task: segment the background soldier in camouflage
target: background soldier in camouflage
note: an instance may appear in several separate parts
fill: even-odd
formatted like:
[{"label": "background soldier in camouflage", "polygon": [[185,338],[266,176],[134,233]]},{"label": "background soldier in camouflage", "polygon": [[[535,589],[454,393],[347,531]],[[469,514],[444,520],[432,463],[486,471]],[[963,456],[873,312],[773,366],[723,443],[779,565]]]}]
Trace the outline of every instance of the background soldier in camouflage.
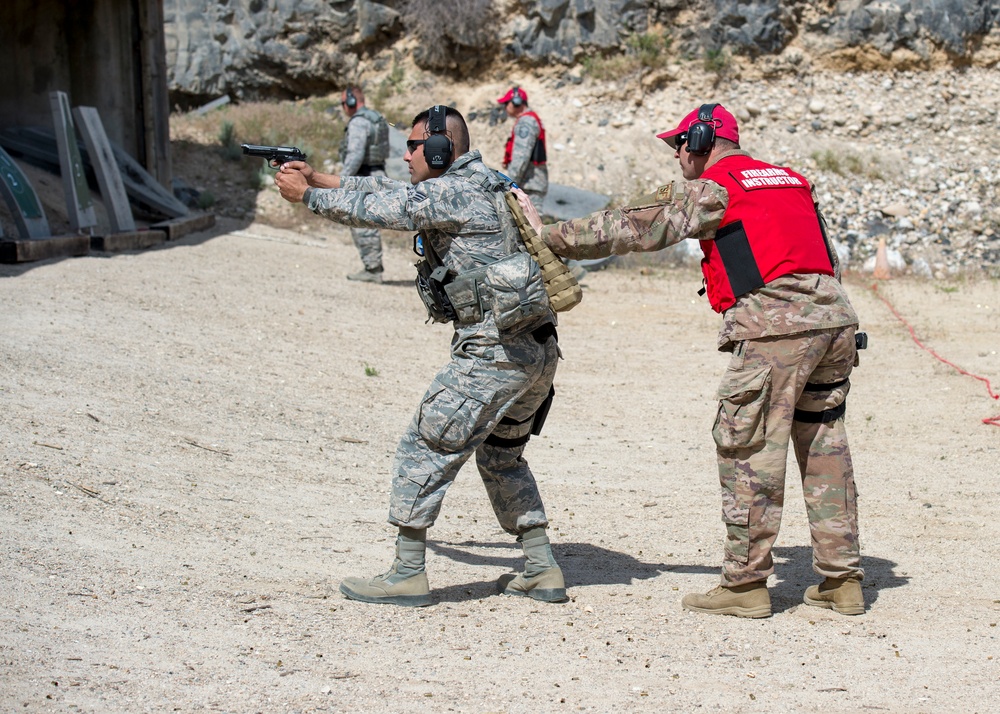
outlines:
[{"label": "background soldier in camouflage", "polygon": [[518,186],[531,197],[533,202],[541,209],[548,189],[547,155],[544,129],[538,114],[529,108],[527,94],[523,88],[515,86],[496,101],[505,107],[506,114],[514,120],[514,126],[505,147],[503,169]]},{"label": "background soldier in camouflage", "polygon": [[[788,442],[792,441],[800,470],[813,547],[813,567],[826,580],[807,589],[804,602],[846,614],[863,614],[856,491],[843,416],[850,375],[857,359],[855,340],[857,318],[839,278],[839,264],[820,227],[818,211],[809,184],[794,172],[759,162],[740,150],[737,120],[720,105],[705,105],[683,119],[676,129],[657,135],[673,147],[686,182],[673,182],[634,205],[544,227],[525,197],[519,197],[531,222],[555,253],[573,258],[593,258],[636,251],[655,251],[690,237],[702,241],[707,292],[723,316],[718,348],[733,354],[718,391],[718,409],[714,426],[727,534],[721,584],[707,594],[686,595],[681,604],[690,611],[764,618],[772,613],[765,579],[774,571],[771,549],[778,532],[782,509]],[[745,292],[734,287],[726,300],[719,299],[740,272],[749,267],[763,269],[773,250],[750,241],[748,236],[764,237],[764,245],[793,246],[811,239],[817,268],[786,270],[798,257],[776,268]],[[751,255],[743,254],[721,275],[713,271],[725,246],[722,239],[737,236],[740,230]]]},{"label": "background soldier in camouflage", "polygon": [[[360,87],[347,87],[342,94],[342,108],[348,118],[345,135],[340,147],[341,174],[347,176],[385,176],[385,163],[389,155],[388,123],[381,114],[365,105],[365,97]],[[351,234],[364,266],[362,271],[346,276],[351,280],[381,283],[383,270],[381,234],[377,228],[365,227],[351,227]]]},{"label": "background soldier in camouflage", "polygon": [[[501,577],[500,591],[554,603],[566,600],[565,584],[546,535],[547,517],[532,473],[522,454],[534,425],[540,428],[559,357],[553,316],[536,265],[532,261],[543,301],[530,319],[515,318],[515,325],[490,305],[466,303],[452,338],[451,362],[436,374],[395,454],[389,522],[399,527],[396,556],[389,571],[373,578],[347,578],[340,589],[348,598],[369,602],[419,606],[431,604],[425,568],[426,531],[437,519],[446,490],[473,453],[500,526],[520,540],[527,560],[524,572]],[[521,241],[502,195],[507,185],[482,162],[479,151],[469,151],[468,129],[461,114],[452,108],[433,107],[447,127],[447,164],[433,169],[423,147],[430,137],[428,111],[415,117],[404,157],[409,167],[412,185],[382,177],[358,178],[319,174],[301,161],[284,165],[275,180],[284,198],[303,202],[314,212],[346,225],[420,231],[421,253],[433,256],[456,275],[451,285],[483,266],[527,264],[503,260],[528,256],[517,251]],[[490,290],[482,284],[469,294],[487,295]],[[499,280],[520,285],[510,273]]]}]

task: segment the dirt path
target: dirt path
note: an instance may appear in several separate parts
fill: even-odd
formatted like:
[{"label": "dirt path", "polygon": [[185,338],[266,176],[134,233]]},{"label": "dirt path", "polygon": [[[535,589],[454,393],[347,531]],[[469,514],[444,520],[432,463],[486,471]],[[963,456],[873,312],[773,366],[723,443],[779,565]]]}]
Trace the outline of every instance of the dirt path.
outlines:
[{"label": "dirt path", "polygon": [[[1000,696],[1000,588],[997,509],[1000,431],[979,421],[1000,411],[981,383],[959,375],[921,350],[864,281],[851,281],[853,298],[872,342],[855,377],[847,415],[858,475],[869,614],[851,619],[799,604],[803,589],[813,581],[802,497],[791,483],[772,587],[776,615],[759,622],[683,613],[679,597],[715,585],[723,536],[710,428],[714,390],[727,358],[714,351],[717,317],[696,297],[697,277],[689,271],[608,270],[588,276],[585,302],[562,320],[558,396],[544,432],[527,449],[552,521],[554,545],[571,585],[571,603],[549,606],[494,595],[494,579],[518,564],[519,550],[498,528],[473,467],[464,469],[432,534],[429,571],[436,605],[419,611],[344,601],[336,590],[344,576],[374,574],[388,564],[393,532],[385,523],[391,454],[432,374],[447,359],[448,329],[424,324],[406,253],[393,247],[387,254],[388,286],[358,285],[342,279],[357,261],[345,230],[322,242],[258,225],[226,234],[226,226],[155,251],[0,268],[0,444],[0,560],[0,710],[33,712],[229,711],[234,712],[840,711],[985,712]],[[879,286],[931,348],[1000,387],[1000,285],[996,282],[940,284],[894,281]]]}]

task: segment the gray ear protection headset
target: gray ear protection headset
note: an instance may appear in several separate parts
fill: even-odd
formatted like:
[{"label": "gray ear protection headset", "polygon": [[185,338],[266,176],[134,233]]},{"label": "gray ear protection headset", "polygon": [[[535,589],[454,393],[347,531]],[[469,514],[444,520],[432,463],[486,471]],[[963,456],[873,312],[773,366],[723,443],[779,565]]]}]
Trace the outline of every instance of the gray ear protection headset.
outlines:
[{"label": "gray ear protection headset", "polygon": [[699,109],[697,121],[690,125],[686,133],[686,152],[699,156],[707,155],[711,150],[716,137],[716,126],[713,113],[718,104],[703,104]]},{"label": "gray ear protection headset", "polygon": [[446,134],[446,107],[442,105],[436,105],[429,110],[429,115],[426,126],[430,135],[424,142],[424,155],[429,167],[436,170],[447,168],[451,163],[451,156],[453,152],[453,142]]}]

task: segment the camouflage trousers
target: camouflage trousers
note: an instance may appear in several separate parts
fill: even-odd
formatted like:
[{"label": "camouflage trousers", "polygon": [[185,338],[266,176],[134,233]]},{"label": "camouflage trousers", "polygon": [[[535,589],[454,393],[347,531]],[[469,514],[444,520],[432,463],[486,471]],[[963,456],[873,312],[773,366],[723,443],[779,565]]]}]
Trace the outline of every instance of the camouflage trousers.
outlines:
[{"label": "camouflage trousers", "polygon": [[[353,242],[359,252],[365,270],[373,272],[383,270],[383,250],[380,231],[375,228],[363,228],[351,227],[351,234]],[[376,169],[365,175],[376,176],[385,176],[385,172]]]},{"label": "camouflage trousers", "polygon": [[530,433],[532,417],[549,394],[558,361],[558,348],[554,337],[539,345],[529,333],[512,339],[520,343],[506,353],[517,354],[517,361],[494,361],[453,348],[453,360],[436,375],[398,447],[395,457],[389,523],[421,529],[432,526],[439,514],[445,493],[466,461],[475,453],[477,466],[501,528],[514,535],[548,523],[534,477],[523,455],[525,444],[509,445]]},{"label": "camouflage trousers", "polygon": [[376,229],[360,228],[351,228],[352,239],[359,252],[364,268],[369,271],[374,272],[382,269],[382,258],[383,252],[380,231]]},{"label": "camouflage trousers", "polygon": [[549,186],[549,180],[547,166],[543,164],[541,165],[532,165],[528,167],[519,184],[522,189],[531,197],[540,214],[542,213],[542,201],[547,193]]},{"label": "camouflage trousers", "polygon": [[789,440],[793,445],[798,463],[813,549],[813,568],[820,575],[833,578],[862,577],[857,520],[857,498],[852,464],[842,412],[850,385],[849,378],[856,360],[854,326],[738,342],[718,392],[719,408],[713,432],[716,443],[723,503],[722,513],[727,532],[721,584],[731,586],[765,580],[774,570],[771,550],[778,533],[784,500],[784,486]]}]

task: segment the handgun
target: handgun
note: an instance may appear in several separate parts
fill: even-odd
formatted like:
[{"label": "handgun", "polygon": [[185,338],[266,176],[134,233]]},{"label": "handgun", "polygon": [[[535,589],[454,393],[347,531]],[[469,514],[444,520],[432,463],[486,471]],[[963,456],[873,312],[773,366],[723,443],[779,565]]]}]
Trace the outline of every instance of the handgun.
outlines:
[{"label": "handgun", "polygon": [[267,165],[273,169],[278,169],[283,163],[291,161],[305,161],[307,157],[301,150],[296,147],[273,146],[241,144],[242,152],[246,155],[265,158]]}]

